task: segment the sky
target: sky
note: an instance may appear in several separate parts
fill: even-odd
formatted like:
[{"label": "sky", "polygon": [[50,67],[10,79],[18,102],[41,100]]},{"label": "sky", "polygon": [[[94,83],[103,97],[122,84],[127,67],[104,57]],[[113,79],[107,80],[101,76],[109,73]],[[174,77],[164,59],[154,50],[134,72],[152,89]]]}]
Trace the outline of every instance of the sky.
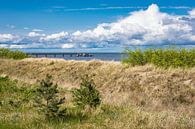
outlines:
[{"label": "sky", "polygon": [[125,47],[136,45],[170,45],[174,44],[183,45],[195,45],[195,0],[0,0],[0,47],[13,48],[36,48],[55,48],[71,50],[72,49],[88,49],[117,50],[121,50]]}]

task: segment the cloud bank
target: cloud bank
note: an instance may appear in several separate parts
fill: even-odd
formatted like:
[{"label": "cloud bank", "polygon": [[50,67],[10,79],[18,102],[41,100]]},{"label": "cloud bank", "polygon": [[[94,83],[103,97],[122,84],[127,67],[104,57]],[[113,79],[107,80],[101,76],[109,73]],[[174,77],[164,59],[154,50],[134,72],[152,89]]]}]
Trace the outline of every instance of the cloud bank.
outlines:
[{"label": "cloud bank", "polygon": [[99,24],[96,28],[83,31],[78,31],[70,33],[64,31],[59,33],[51,34],[43,34],[42,31],[33,31],[25,36],[9,34],[0,34],[0,47],[21,48],[106,48],[121,47],[131,45],[161,45],[167,44],[165,45],[172,44],[188,44],[195,45],[195,9],[189,11],[188,15],[175,15],[164,13],[160,11],[158,6],[152,3],[146,10],[142,10],[131,12],[128,16],[121,19],[115,22],[111,23],[105,23]]}]

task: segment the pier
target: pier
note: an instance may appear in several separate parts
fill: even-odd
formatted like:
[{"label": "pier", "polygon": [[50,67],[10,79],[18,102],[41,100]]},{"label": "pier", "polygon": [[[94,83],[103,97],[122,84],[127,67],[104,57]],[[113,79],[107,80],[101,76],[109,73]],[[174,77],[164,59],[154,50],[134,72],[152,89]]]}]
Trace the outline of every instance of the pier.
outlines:
[{"label": "pier", "polygon": [[77,57],[91,57],[94,55],[90,53],[71,53],[57,52],[31,52],[29,53],[25,53],[27,54],[37,58],[41,56],[42,57],[50,57],[48,56],[52,57],[51,56],[55,58],[55,57],[60,56],[62,56],[64,59],[65,55],[71,56],[69,57],[73,57],[73,55]]},{"label": "pier", "polygon": [[76,53],[76,52],[74,53],[72,52],[27,52],[25,53],[35,58],[40,58],[44,57],[49,58],[62,58],[66,60],[91,60],[95,59],[99,60],[114,61],[121,61],[121,59],[128,57],[128,54],[120,53],[101,53],[89,52],[91,53],[83,52]]}]

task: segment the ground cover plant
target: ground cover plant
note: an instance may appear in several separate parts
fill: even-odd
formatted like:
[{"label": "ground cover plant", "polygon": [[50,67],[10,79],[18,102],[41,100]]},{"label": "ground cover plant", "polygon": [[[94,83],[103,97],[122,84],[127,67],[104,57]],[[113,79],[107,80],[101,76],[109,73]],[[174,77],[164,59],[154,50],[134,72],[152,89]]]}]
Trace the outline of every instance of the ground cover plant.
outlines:
[{"label": "ground cover plant", "polygon": [[167,68],[171,67],[176,68],[180,67],[185,68],[195,67],[195,49],[179,49],[169,48],[167,49],[152,49],[142,50],[138,49],[134,51],[135,50],[128,50],[126,51],[128,54],[130,56],[122,61],[125,64],[129,64],[133,66],[139,65],[152,64],[159,67]]}]

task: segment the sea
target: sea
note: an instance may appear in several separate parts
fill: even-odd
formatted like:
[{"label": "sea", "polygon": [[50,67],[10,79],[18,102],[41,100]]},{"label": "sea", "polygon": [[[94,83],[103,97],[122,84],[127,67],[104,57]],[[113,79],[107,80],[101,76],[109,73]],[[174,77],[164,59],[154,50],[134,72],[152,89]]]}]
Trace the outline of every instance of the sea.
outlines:
[{"label": "sea", "polygon": [[[47,49],[43,48],[26,48],[12,49],[15,50],[19,50],[24,52],[36,58],[44,58],[42,57],[49,58],[59,58],[67,60],[87,60],[85,61],[94,60],[113,61],[120,61],[126,58],[128,58],[129,55],[126,53],[125,54],[125,50],[129,49],[134,50],[138,49],[145,50],[150,48],[154,49],[163,48],[161,49],[168,48],[172,48],[177,49],[186,48],[188,49],[195,48],[195,45],[176,45],[172,46],[168,45],[153,45],[151,46],[130,46],[129,48],[117,49],[119,48],[113,49],[104,49],[106,48],[98,49],[70,49],[52,48]],[[86,54],[90,56],[79,56],[79,55]]]},{"label": "sea", "polygon": [[[124,59],[128,57],[128,54],[122,53],[30,53],[28,54],[34,56],[32,57],[40,58],[44,57],[49,58],[62,58],[66,60],[88,60],[86,61],[91,60],[96,60],[111,61],[122,61],[120,60]],[[87,54],[91,56],[78,56],[82,54]]]}]

